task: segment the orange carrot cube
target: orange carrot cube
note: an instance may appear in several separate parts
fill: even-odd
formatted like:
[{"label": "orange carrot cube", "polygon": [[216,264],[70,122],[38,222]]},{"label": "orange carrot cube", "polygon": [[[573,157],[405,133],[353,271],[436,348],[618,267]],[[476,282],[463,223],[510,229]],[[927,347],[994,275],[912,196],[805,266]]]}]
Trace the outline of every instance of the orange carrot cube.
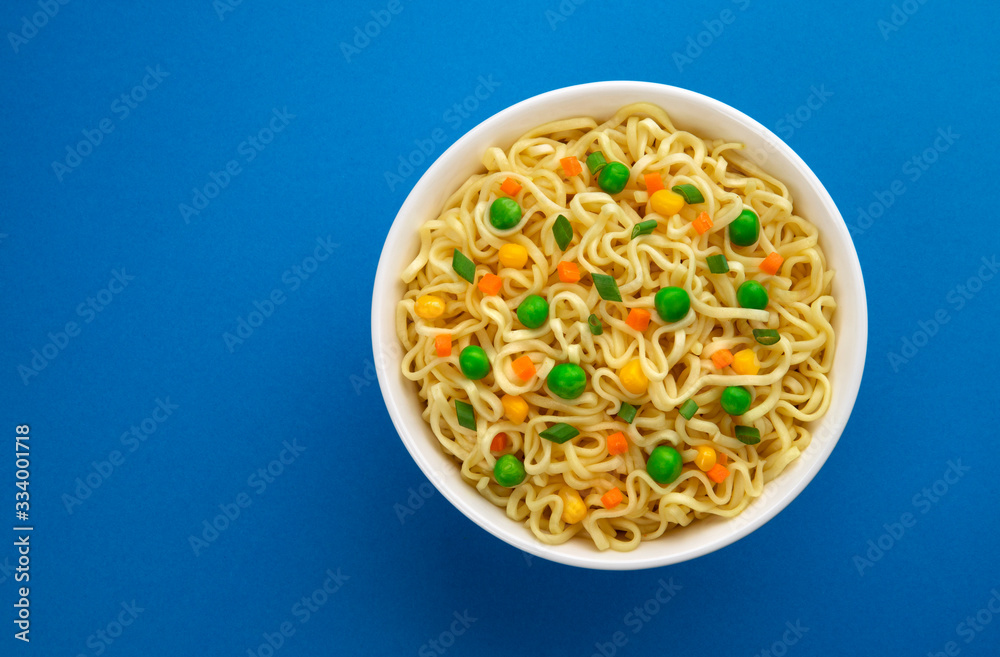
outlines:
[{"label": "orange carrot cube", "polygon": [[762,261],[759,267],[762,272],[771,275],[775,275],[780,269],[784,261],[784,258],[776,252],[772,252]]},{"label": "orange carrot cube", "polygon": [[713,223],[707,212],[702,211],[692,223],[692,225],[700,236],[705,233],[713,227]]},{"label": "orange carrot cube", "polygon": [[563,261],[556,265],[560,282],[569,283],[577,283],[581,278],[580,272],[577,264],[573,262]]},{"label": "orange carrot cube", "polygon": [[622,432],[617,432],[607,437],[607,448],[609,455],[615,455],[625,453],[628,449],[627,439]]},{"label": "orange carrot cube", "polygon": [[560,163],[565,173],[566,177],[572,177],[582,173],[582,166],[576,157],[561,158]]},{"label": "orange carrot cube", "polygon": [[632,308],[629,313],[626,320],[627,325],[639,332],[645,331],[649,324],[651,316],[651,314],[648,310],[641,308]]},{"label": "orange carrot cube", "polygon": [[511,365],[515,375],[523,381],[526,382],[536,375],[536,369],[533,362],[528,355],[524,355],[512,361]]},{"label": "orange carrot cube", "polygon": [[730,474],[729,470],[717,462],[706,474],[710,479],[716,483],[719,483],[725,480]]},{"label": "orange carrot cube", "polygon": [[494,438],[491,444],[491,451],[501,451],[506,448],[507,439],[507,435],[503,432],[499,432]]},{"label": "orange carrot cube", "polygon": [[601,497],[601,501],[605,508],[610,509],[615,507],[622,501],[623,497],[621,490],[617,488],[612,488]]},{"label": "orange carrot cube", "polygon": [[711,359],[717,369],[722,369],[732,363],[734,358],[732,352],[727,349],[722,349],[712,354]]},{"label": "orange carrot cube", "polygon": [[517,195],[521,191],[522,187],[515,179],[508,177],[503,182],[501,185],[501,190],[506,194],[512,197]]},{"label": "orange carrot cube", "polygon": [[502,288],[503,283],[501,277],[495,274],[488,273],[481,278],[478,284],[478,288],[486,295],[495,295],[499,293]]}]

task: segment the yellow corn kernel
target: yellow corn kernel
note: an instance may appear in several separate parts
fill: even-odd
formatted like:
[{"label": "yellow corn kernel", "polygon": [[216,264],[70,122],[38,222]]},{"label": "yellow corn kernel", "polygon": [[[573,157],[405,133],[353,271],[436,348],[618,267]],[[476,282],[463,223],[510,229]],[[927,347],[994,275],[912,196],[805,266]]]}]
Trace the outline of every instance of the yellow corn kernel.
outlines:
[{"label": "yellow corn kernel", "polygon": [[697,454],[694,460],[697,467],[701,470],[706,472],[712,469],[712,467],[717,463],[717,454],[713,447],[706,445],[702,445],[697,448]]},{"label": "yellow corn kernel", "polygon": [[731,367],[737,374],[746,375],[756,375],[760,369],[760,363],[754,351],[750,349],[745,349],[734,355]]},{"label": "yellow corn kernel", "polygon": [[563,502],[562,520],[568,524],[574,524],[583,520],[587,512],[587,508],[578,491],[568,486],[563,486],[558,493]]},{"label": "yellow corn kernel", "polygon": [[500,264],[509,268],[520,269],[524,267],[528,258],[528,253],[526,248],[518,244],[505,244],[500,248],[498,256]]},{"label": "yellow corn kernel", "polygon": [[415,313],[420,317],[426,319],[434,319],[439,317],[445,312],[445,301],[439,297],[432,295],[425,295],[418,298],[415,304]]},{"label": "yellow corn kernel", "polygon": [[653,211],[665,217],[669,217],[679,212],[685,202],[683,196],[667,189],[662,189],[655,192],[650,199],[650,203]]},{"label": "yellow corn kernel", "polygon": [[619,378],[622,385],[627,391],[634,395],[642,395],[647,391],[649,382],[641,367],[640,359],[633,359],[626,364],[619,372]]},{"label": "yellow corn kernel", "polygon": [[527,403],[520,396],[512,395],[504,395],[501,399],[505,414],[510,421],[516,424],[522,424],[527,416],[529,408]]}]

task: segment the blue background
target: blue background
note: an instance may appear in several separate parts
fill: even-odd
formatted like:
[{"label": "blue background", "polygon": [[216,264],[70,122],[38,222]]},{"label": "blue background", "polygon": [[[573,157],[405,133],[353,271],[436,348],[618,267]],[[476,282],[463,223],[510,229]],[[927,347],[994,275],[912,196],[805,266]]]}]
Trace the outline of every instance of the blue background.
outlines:
[{"label": "blue background", "polygon": [[[986,606],[1000,583],[995,362],[1000,281],[984,264],[1000,253],[996,211],[997,3],[903,2],[865,2],[815,5],[748,0],[683,3],[458,2],[386,3],[242,3],[222,13],[211,1],[104,5],[75,1],[25,28],[40,9],[37,2],[6,2],[0,13],[3,128],[0,132],[0,256],[4,310],[0,319],[0,433],[7,435],[0,468],[0,653],[16,655],[270,655],[266,640],[288,622],[278,655],[365,654],[452,654],[834,654],[998,654],[1000,621]],[[773,521],[735,545],[682,565],[629,573],[585,571],[531,558],[484,533],[433,492],[396,437],[373,377],[368,298],[384,234],[427,160],[400,176],[400,163],[439,130],[431,159],[476,123],[522,99],[562,86],[605,79],[650,80],[689,88],[732,104],[777,132],[813,167],[851,224],[867,282],[870,322],[867,368],[854,414],[830,460],[804,493]],[[14,640],[14,427],[31,425],[31,645]],[[303,620],[302,605],[339,568],[341,585]],[[111,128],[96,146],[68,154],[102,122]],[[661,579],[680,588],[669,602],[652,604]],[[240,342],[225,339],[251,317]],[[657,610],[637,624],[634,607]]]}]

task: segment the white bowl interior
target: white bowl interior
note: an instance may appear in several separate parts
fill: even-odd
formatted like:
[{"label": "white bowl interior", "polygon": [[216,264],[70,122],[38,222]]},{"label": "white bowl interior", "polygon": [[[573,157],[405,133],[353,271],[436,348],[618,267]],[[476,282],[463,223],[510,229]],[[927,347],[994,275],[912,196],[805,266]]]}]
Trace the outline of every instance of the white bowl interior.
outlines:
[{"label": "white bowl interior", "polygon": [[[386,238],[375,279],[372,310],[372,337],[378,379],[389,414],[408,451],[434,486],[465,515],[497,537],[526,552],[561,563],[599,569],[639,569],[677,563],[719,549],[756,530],[781,510],[807,485],[831,453],[851,413],[862,377],[867,341],[867,314],[864,285],[857,254],[841,214],[816,176],[792,150],[762,125],[723,103],[684,89],[646,82],[601,82],[560,89],[525,100],[487,119],[453,144],[423,175],[404,202]],[[644,542],[633,552],[599,551],[587,541],[573,539],[563,545],[551,546],[539,542],[526,527],[510,519],[460,478],[457,465],[442,452],[428,425],[421,418],[422,406],[413,384],[400,374],[402,351],[394,331],[395,308],[405,289],[398,275],[418,252],[417,227],[438,215],[446,199],[468,177],[482,168],[480,158],[487,146],[508,147],[527,130],[556,119],[587,115],[604,120],[625,104],[645,101],[664,107],[677,128],[688,130],[703,138],[721,138],[746,142],[748,154],[789,187],[797,212],[818,227],[829,266],[836,270],[833,293],[838,303],[833,325],[839,339],[831,379],[833,398],[828,414],[813,424],[814,442],[741,515],[729,520],[715,518],[697,522],[652,541]]]}]

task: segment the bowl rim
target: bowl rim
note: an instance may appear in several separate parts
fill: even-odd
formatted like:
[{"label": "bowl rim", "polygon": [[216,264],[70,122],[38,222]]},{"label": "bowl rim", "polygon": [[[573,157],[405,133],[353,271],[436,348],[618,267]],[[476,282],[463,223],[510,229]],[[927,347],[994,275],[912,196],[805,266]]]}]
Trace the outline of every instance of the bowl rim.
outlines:
[{"label": "bowl rim", "polygon": [[[446,473],[434,467],[423,452],[428,446],[419,445],[407,425],[389,379],[387,360],[398,368],[398,358],[383,358],[378,348],[385,321],[395,321],[392,313],[388,319],[377,301],[372,303],[372,346],[376,373],[382,397],[396,431],[410,455],[434,487],[467,518],[502,541],[525,552],[558,563],[597,570],[636,570],[676,564],[708,554],[738,541],[761,527],[777,515],[808,486],[830,456],[849,420],[860,388],[867,351],[868,319],[865,286],[857,252],[844,219],[826,188],[801,157],[770,130],[744,113],[721,101],[690,90],[654,82],[616,80],[587,83],[554,89],[522,100],[492,115],[463,134],[432,163],[412,187],[392,222],[381,251],[373,286],[373,300],[378,300],[380,288],[396,284],[401,266],[388,247],[404,228],[404,217],[414,210],[418,190],[431,184],[456,152],[463,150],[463,144],[502,127],[507,119],[538,106],[576,95],[602,94],[632,96],[648,93],[660,98],[648,101],[662,106],[669,95],[721,114],[756,133],[791,164],[814,191],[846,250],[845,256],[850,268],[839,267],[837,280],[846,277],[856,298],[851,355],[857,366],[848,372],[847,381],[840,375],[832,386],[836,392],[835,403],[844,410],[835,418],[829,418],[830,410],[818,422],[833,420],[834,425],[826,437],[828,444],[811,446],[816,452],[798,482],[772,499],[754,518],[721,536],[684,550],[628,559],[634,552],[597,551],[588,556],[559,551],[562,546],[542,543],[529,532],[523,532],[523,525],[503,515],[501,524],[479,513],[468,500],[480,494],[464,480],[459,482],[466,491],[459,493],[443,478],[458,468]],[[838,340],[836,359],[847,347],[842,340]],[[437,443],[428,447],[438,451]]]}]

